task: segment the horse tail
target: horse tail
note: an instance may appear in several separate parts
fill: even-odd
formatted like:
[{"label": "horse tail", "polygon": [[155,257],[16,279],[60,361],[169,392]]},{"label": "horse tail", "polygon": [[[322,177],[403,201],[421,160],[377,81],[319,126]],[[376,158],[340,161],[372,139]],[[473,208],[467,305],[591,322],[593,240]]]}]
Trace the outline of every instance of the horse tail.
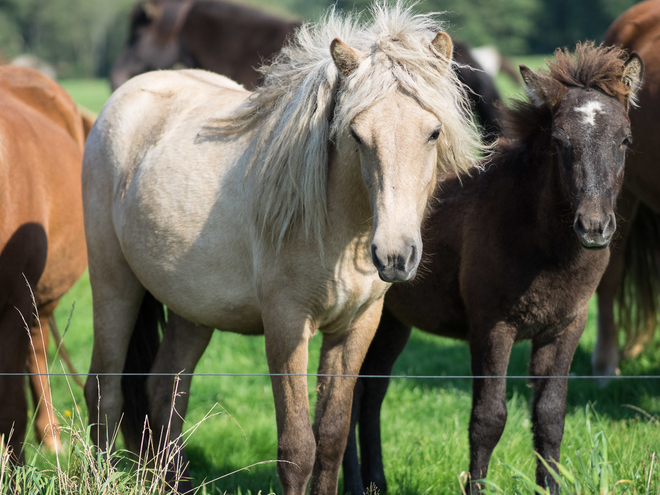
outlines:
[{"label": "horse tail", "polygon": [[657,320],[660,297],[660,216],[643,203],[639,203],[631,224],[624,255],[624,266],[622,279],[617,292],[617,326],[624,330],[626,342],[623,353],[624,358],[635,358],[653,337]]},{"label": "horse tail", "polygon": [[147,375],[152,369],[160,343],[160,334],[159,329],[165,329],[165,318],[164,307],[151,293],[147,292],[143,299],[130,341],[123,372],[134,374],[122,377],[122,389],[124,400],[124,414],[121,424],[121,428],[128,448],[135,452],[139,451],[144,430],[145,417],[148,412],[148,406],[146,392],[146,385]]}]

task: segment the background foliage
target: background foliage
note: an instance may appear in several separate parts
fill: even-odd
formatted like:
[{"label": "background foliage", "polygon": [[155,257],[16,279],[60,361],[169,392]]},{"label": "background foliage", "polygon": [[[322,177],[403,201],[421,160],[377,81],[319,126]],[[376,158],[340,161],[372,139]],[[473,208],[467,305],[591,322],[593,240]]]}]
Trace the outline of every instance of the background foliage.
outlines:
[{"label": "background foliage", "polygon": [[[106,76],[114,60],[126,39],[126,20],[131,6],[136,0],[0,0],[0,56],[8,61],[22,53],[31,53],[54,65],[60,77],[77,77]],[[550,53],[558,46],[572,45],[579,40],[593,39],[600,42],[609,25],[617,16],[636,2],[631,0],[424,0],[418,5],[421,10],[445,11],[450,29],[455,36],[473,46],[489,44],[497,46],[504,54]],[[268,0],[247,0],[248,2],[274,12],[304,19],[315,19],[334,1],[328,0],[279,0],[275,3]],[[365,7],[371,0],[336,0],[339,8]]]}]

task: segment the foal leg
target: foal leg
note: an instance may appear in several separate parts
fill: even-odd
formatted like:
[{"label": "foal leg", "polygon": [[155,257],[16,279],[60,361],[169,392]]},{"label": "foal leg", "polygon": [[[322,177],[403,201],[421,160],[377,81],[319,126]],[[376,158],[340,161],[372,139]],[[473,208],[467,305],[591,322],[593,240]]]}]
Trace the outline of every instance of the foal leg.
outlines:
[{"label": "foal leg", "polygon": [[[330,377],[318,377],[317,387],[318,396],[315,414],[314,431],[316,442],[316,461],[314,467],[311,489],[311,494],[328,495],[337,493],[339,470],[346,445],[350,424],[350,412],[356,378]],[[324,335],[318,374],[337,375],[357,375],[377,328],[382,308],[382,299],[366,309],[363,314],[356,317],[346,330]]]},{"label": "foal leg", "polygon": [[194,324],[168,310],[168,321],[166,330],[152,369],[152,374],[147,379],[146,387],[149,406],[150,423],[154,436],[159,462],[168,464],[170,468],[168,482],[181,493],[185,493],[193,489],[190,479],[187,458],[185,454],[182,436],[183,424],[187,409],[192,376],[184,375],[179,377],[159,375],[157,373],[193,373],[196,366],[207,346],[213,333],[212,328]]},{"label": "foal leg", "polygon": [[[561,441],[563,436],[566,408],[567,378],[541,378],[553,376],[568,376],[573,356],[585,327],[588,312],[586,306],[583,312],[564,330],[557,337],[550,340],[533,339],[532,344],[532,352],[530,369],[531,375],[541,377],[533,379],[534,391],[534,397],[532,419],[535,450],[547,461],[555,461],[559,462]],[[543,464],[538,461],[536,473],[536,483],[543,487],[548,487],[551,494],[558,494],[559,489],[557,484]]]},{"label": "foal leg", "polygon": [[[368,378],[358,377],[354,391],[350,430],[343,462],[344,484],[344,492],[354,495],[361,495],[370,484],[375,484],[383,495],[388,491],[382,461],[382,449],[380,419],[381,408],[389,385],[390,378]],[[361,368],[360,375],[390,375],[394,364],[407,343],[412,329],[403,324],[385,308],[382,314],[378,328]],[[356,426],[359,422],[361,472],[356,443]]]},{"label": "foal leg", "polygon": [[[486,477],[492,453],[500,438],[506,424],[507,412],[505,397],[506,391],[506,378],[473,378],[473,400],[469,431],[470,457],[470,480],[468,484],[468,493],[480,493],[485,486],[477,481]],[[470,346],[473,376],[490,376],[505,377],[516,330],[505,323],[499,323],[484,332],[480,333],[473,331],[470,340]]]},{"label": "foal leg", "polygon": [[55,411],[53,406],[49,378],[43,374],[48,371],[47,360],[47,354],[49,338],[49,319],[57,303],[57,302],[39,310],[39,319],[34,319],[31,329],[31,344],[28,352],[27,365],[28,371],[36,374],[30,375],[30,387],[35,408],[35,419],[34,424],[37,441],[41,443],[46,450],[51,452],[60,451],[62,447],[59,432],[59,424],[56,418]]},{"label": "foal leg", "polygon": [[[594,375],[601,376],[619,375],[619,355],[618,332],[615,324],[614,313],[615,298],[623,276],[625,248],[630,225],[637,202],[633,195],[624,188],[617,204],[617,232],[614,244],[610,250],[610,261],[597,289],[598,301],[598,327],[596,344],[592,356],[592,371]],[[598,384],[604,386],[610,381],[602,378]]]}]

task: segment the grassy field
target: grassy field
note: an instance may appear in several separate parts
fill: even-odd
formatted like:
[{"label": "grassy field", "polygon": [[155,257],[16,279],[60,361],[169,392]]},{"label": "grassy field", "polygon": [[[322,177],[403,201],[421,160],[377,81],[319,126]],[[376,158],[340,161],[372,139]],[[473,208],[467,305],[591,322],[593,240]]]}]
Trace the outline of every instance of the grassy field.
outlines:
[{"label": "grassy field", "polygon": [[[651,380],[616,380],[602,390],[592,380],[571,380],[569,387],[566,427],[562,450],[563,463],[576,472],[587,472],[578,479],[590,481],[610,478],[609,489],[603,491],[604,485],[574,489],[573,493],[609,493],[614,482],[624,480],[617,485],[616,493],[660,494],[660,470],[657,466],[657,457],[660,452],[660,430],[657,419],[660,412],[660,378]],[[460,492],[460,473],[468,467],[467,429],[471,399],[471,380],[431,380],[402,378],[393,380],[383,410],[384,461],[391,495],[452,494]],[[276,428],[270,382],[267,377],[216,377],[198,376],[193,381],[187,424],[193,425],[218,403],[220,413],[206,420],[190,440],[188,451],[196,482],[213,479],[255,463],[276,458]],[[530,429],[531,390],[524,381],[510,380],[508,388],[508,424],[493,457],[489,479],[500,487],[500,493],[531,493],[524,480],[525,475],[533,478],[535,460]],[[395,375],[466,375],[470,373],[468,348],[462,343],[415,332],[395,368]],[[203,373],[224,372],[267,373],[263,337],[247,337],[217,332],[196,370]],[[85,372],[89,366],[92,336],[91,294],[86,274],[62,301],[56,313],[61,331],[70,317],[70,326],[64,338],[77,369]],[[208,493],[251,494],[282,493],[273,463],[261,465],[222,479],[207,487]],[[79,103],[95,111],[99,110],[109,91],[104,81],[62,81]],[[82,391],[62,378],[55,376],[52,380],[56,407],[65,422],[79,406],[84,414]],[[622,363],[622,375],[660,375],[660,346],[656,340],[637,361]],[[572,366],[574,375],[590,375],[590,355],[595,339],[595,307],[592,302],[590,320]],[[526,374],[530,347],[527,342],[515,345],[509,369],[511,375]],[[28,446],[28,461],[45,469],[53,459]],[[309,372],[316,371],[321,337],[312,338]],[[520,90],[502,78],[498,83],[507,98]],[[542,61],[541,56],[522,60],[531,67],[537,67]],[[310,400],[314,399],[314,381],[309,379]],[[61,365],[54,363],[51,371],[62,372]]]}]

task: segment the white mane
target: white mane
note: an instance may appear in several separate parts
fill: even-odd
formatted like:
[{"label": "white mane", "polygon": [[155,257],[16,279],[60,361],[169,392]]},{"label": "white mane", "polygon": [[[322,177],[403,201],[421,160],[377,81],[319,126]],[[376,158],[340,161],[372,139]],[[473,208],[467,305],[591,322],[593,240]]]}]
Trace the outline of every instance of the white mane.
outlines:
[{"label": "white mane", "polygon": [[[474,167],[483,148],[473,121],[466,93],[447,60],[432,47],[431,42],[442,27],[433,14],[414,14],[410,8],[398,4],[391,6],[376,4],[371,10],[373,17],[370,23],[359,25],[359,15],[338,13],[332,8],[320,22],[304,24],[271,65],[262,68],[265,78],[264,82],[232,117],[212,121],[215,132],[235,134],[253,130],[249,151],[252,155],[249,172],[253,186],[252,215],[260,234],[279,247],[288,232],[295,227],[302,227],[307,235],[321,241],[325,230],[327,211],[328,150],[330,141],[346,131],[355,117],[393,91],[402,90],[416,99],[422,107],[436,115],[443,125],[438,145],[438,165],[445,170],[464,171]],[[337,37],[366,56],[358,69],[343,82],[330,54],[330,43]]]}]

